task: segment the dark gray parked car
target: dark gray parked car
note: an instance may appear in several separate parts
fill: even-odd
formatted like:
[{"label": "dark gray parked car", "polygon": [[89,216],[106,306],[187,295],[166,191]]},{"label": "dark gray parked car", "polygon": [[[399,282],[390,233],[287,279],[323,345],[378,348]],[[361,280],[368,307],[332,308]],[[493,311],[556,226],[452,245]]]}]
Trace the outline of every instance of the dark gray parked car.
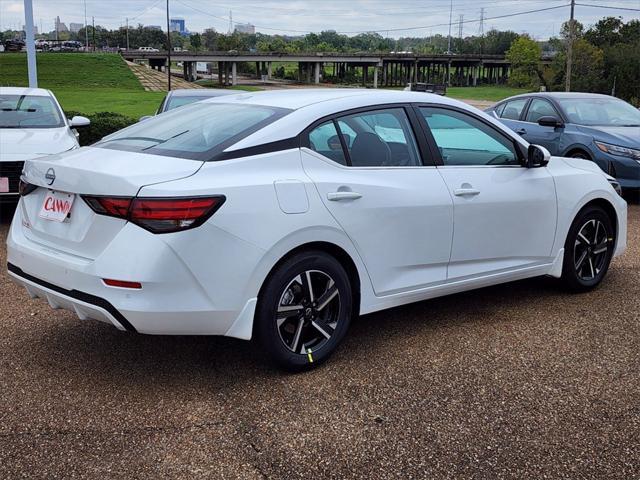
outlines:
[{"label": "dark gray parked car", "polygon": [[640,110],[617,98],[605,95],[584,93],[541,93],[514,96],[502,101],[486,110],[517,133],[523,136],[528,142],[546,147],[552,155],[559,156],[585,158],[595,162],[606,172],[617,179],[623,189],[640,189]]}]

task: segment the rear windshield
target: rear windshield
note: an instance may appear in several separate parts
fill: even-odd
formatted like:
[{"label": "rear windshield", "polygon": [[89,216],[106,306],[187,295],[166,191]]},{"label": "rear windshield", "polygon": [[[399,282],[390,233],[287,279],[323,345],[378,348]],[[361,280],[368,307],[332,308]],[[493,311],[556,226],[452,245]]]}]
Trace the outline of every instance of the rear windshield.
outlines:
[{"label": "rear windshield", "polygon": [[46,96],[20,95],[0,95],[0,128],[57,128],[65,125],[63,118],[57,106],[50,97]]},{"label": "rear windshield", "polygon": [[196,102],[140,122],[106,137],[93,146],[97,147],[207,161],[214,160],[217,155],[227,148],[247,136],[286,115],[290,110],[281,108],[242,104],[224,103]]},{"label": "rear windshield", "polygon": [[169,101],[166,108],[167,111],[170,110],[199,101],[212,97],[202,96],[173,96]]}]

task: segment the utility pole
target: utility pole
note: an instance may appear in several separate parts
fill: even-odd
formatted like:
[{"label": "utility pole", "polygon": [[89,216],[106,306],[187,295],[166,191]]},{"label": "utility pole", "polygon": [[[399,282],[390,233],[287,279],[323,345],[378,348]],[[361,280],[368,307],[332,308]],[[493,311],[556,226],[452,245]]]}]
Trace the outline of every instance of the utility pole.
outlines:
[{"label": "utility pole", "polygon": [[95,30],[95,19],[93,15],[92,17],[92,37],[93,49],[94,53],[96,49]]},{"label": "utility pole", "polygon": [[129,33],[128,16],[126,19],[126,49],[129,50]]},{"label": "utility pole", "polygon": [[481,55],[483,53],[484,41],[484,21],[485,9],[483,6],[480,11],[479,33],[480,37],[480,50]]},{"label": "utility pole", "polygon": [[566,72],[565,87],[565,91],[569,92],[571,89],[572,60],[572,55],[573,41],[575,29],[574,11],[575,9],[575,0],[571,0],[571,5],[569,27],[569,35],[567,49],[567,61]]},{"label": "utility pole", "polygon": [[449,22],[448,43],[447,54],[451,54],[451,37],[452,21],[453,1],[454,0],[450,0],[450,11]]},{"label": "utility pole", "polygon": [[37,88],[37,73],[36,58],[34,34],[33,11],[32,0],[24,0],[26,46],[27,46],[28,72],[29,88]]},{"label": "utility pole", "polygon": [[88,38],[87,19],[87,13],[86,0],[84,0],[84,11],[85,37],[85,52],[88,52],[88,47],[89,43]]},{"label": "utility pole", "polygon": [[166,0],[166,10],[167,32],[167,85],[168,91],[171,91],[171,41],[170,34],[171,36],[170,25],[169,4],[169,0]]},{"label": "utility pole", "polygon": [[460,14],[459,17],[459,23],[458,34],[458,38],[461,39],[463,38],[463,28],[464,18],[464,14]]}]

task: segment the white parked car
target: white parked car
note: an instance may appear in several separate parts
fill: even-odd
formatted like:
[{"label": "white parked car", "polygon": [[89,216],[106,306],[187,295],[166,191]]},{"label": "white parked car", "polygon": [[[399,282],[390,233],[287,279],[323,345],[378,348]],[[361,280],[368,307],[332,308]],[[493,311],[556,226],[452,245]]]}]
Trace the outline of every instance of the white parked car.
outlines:
[{"label": "white parked car", "polygon": [[149,53],[159,52],[159,49],[152,47],[148,47],[148,46],[146,47],[140,47],[139,46],[138,51],[143,52],[151,52]]},{"label": "white parked car", "polygon": [[52,307],[72,310],[82,319],[91,318],[109,322],[119,329],[149,334],[224,335],[248,340],[255,336],[272,359],[287,369],[300,370],[323,362],[342,340],[353,316],[461,291],[541,275],[559,277],[571,290],[586,291],[601,283],[612,258],[626,250],[626,204],[614,188],[618,185],[594,164],[577,159],[553,158],[481,111],[457,101],[425,93],[330,89],[250,93],[204,100],[120,130],[91,147],[26,163],[20,203],[8,236],[8,273],[32,295],[46,299]]},{"label": "white parked car", "polygon": [[15,203],[18,198],[18,187],[20,175],[25,160],[79,148],[77,136],[73,129],[89,125],[89,119],[78,116],[68,120],[64,115],[57,100],[51,91],[43,89],[36,89],[17,87],[0,87],[0,202],[11,201]]}]

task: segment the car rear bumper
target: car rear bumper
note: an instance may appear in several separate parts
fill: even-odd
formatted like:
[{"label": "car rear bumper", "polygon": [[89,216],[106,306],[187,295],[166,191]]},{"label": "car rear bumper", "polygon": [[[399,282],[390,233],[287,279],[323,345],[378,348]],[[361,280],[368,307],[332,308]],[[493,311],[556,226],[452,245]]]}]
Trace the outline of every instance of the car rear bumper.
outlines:
[{"label": "car rear bumper", "polygon": [[44,298],[54,310],[61,308],[75,312],[80,320],[93,319],[113,324],[117,329],[137,332],[134,326],[112,305],[105,299],[76,290],[67,290],[25,273],[22,269],[8,262],[7,269],[9,274],[15,282],[24,287],[32,298]]},{"label": "car rear bumper", "polygon": [[[20,207],[18,207],[7,240],[8,273],[15,282],[25,287],[31,296],[45,299],[54,308],[62,308],[75,312],[80,319],[94,319],[110,323],[122,330],[146,334],[171,335],[219,335],[250,339],[257,295],[239,294],[234,298],[226,292],[233,288],[225,270],[221,269],[204,281],[194,274],[179,254],[162,239],[132,224],[127,224],[95,260],[79,257],[29,239],[25,236]],[[104,279],[140,281],[142,289],[120,288],[106,285]],[[192,238],[184,238],[191,244]]]}]

